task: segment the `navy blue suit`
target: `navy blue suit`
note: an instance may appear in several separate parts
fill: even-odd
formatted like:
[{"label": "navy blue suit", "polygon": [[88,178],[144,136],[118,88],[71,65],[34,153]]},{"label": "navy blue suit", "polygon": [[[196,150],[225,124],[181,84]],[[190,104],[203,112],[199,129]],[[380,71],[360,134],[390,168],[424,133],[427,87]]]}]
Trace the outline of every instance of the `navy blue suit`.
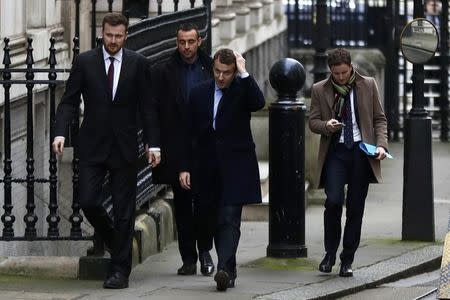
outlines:
[{"label": "navy blue suit", "polygon": [[252,137],[250,125],[251,113],[264,107],[265,103],[264,96],[253,78],[250,76],[245,78],[235,78],[220,100],[215,120],[215,130],[213,126],[213,111],[215,87],[214,80],[207,81],[192,89],[189,99],[189,107],[187,119],[187,157],[183,160],[182,171],[190,171],[196,217],[201,220],[200,224],[202,231],[208,230],[213,231],[216,248],[218,255],[218,270],[223,269],[235,278],[236,272],[236,260],[235,256],[240,236],[240,224],[242,205],[261,202],[260,180],[254,142]]}]

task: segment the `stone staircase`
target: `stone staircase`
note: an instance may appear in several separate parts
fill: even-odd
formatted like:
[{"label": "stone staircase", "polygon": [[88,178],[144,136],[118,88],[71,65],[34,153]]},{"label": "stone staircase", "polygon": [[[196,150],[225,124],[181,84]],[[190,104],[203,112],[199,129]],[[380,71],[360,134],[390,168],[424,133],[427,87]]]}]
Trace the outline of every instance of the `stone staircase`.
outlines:
[{"label": "stone staircase", "polygon": [[[262,221],[266,222],[269,218],[269,161],[259,161],[258,163],[259,167],[262,197],[262,204],[255,204],[247,205],[243,207],[242,217],[242,221]],[[305,199],[306,203],[309,203],[308,198],[309,183],[307,180],[305,183]],[[321,195],[316,198],[323,199]],[[315,201],[319,204],[320,200]]]}]

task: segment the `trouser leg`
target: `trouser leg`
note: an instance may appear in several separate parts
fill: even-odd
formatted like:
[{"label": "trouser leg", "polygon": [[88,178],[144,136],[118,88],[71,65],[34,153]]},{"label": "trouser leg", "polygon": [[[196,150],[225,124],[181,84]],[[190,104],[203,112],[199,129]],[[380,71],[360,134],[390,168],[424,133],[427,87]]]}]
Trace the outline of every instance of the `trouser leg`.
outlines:
[{"label": "trouser leg", "polygon": [[353,155],[350,180],[349,180],[346,203],[346,220],[343,239],[343,250],[341,254],[341,262],[351,264],[353,261],[355,252],[359,246],[361,233],[362,222],[364,211],[366,197],[368,192],[370,167],[366,156],[356,149]]},{"label": "trouser leg", "polygon": [[327,159],[325,169],[325,192],[327,197],[325,202],[324,221],[324,241],[325,251],[331,255],[335,255],[340,243],[341,233],[341,224],[342,208],[344,201],[344,188],[347,175],[345,162],[338,156],[334,149],[331,149]]},{"label": "trouser leg", "polygon": [[231,277],[236,277],[236,254],[239,242],[241,232],[240,231],[242,205],[229,205],[220,207],[219,210],[218,222],[214,238],[218,257],[218,270],[222,269],[229,273]]},{"label": "trouser leg", "polygon": [[195,264],[197,260],[196,242],[195,225],[195,221],[193,211],[193,201],[191,192],[182,188],[178,183],[174,183],[172,187],[174,195],[174,203],[175,217],[178,236],[178,244],[179,250],[183,263],[188,264]]}]

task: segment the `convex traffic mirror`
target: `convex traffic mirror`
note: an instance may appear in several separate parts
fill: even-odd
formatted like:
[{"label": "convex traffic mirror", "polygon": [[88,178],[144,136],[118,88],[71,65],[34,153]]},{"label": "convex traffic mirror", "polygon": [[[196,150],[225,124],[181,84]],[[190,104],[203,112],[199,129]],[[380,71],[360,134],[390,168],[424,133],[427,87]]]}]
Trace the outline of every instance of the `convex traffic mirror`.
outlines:
[{"label": "convex traffic mirror", "polygon": [[419,18],[413,20],[406,25],[402,31],[400,38],[401,50],[406,59],[413,64],[423,64],[433,57],[436,51],[438,44],[438,35],[435,26],[429,21],[423,18]]}]

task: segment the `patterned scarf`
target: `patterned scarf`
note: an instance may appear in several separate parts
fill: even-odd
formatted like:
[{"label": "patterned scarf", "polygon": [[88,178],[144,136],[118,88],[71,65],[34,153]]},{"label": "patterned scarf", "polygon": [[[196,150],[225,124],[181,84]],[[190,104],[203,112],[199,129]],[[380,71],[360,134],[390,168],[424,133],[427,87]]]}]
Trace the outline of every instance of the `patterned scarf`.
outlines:
[{"label": "patterned scarf", "polygon": [[343,85],[340,85],[334,82],[333,78],[331,77],[332,86],[335,93],[335,102],[334,106],[335,112],[337,117],[342,120],[342,119],[347,117],[345,114],[345,110],[343,109],[345,100],[349,97],[346,96],[351,92],[355,78],[355,72],[356,71],[352,70],[352,74],[349,79],[347,83]]}]

